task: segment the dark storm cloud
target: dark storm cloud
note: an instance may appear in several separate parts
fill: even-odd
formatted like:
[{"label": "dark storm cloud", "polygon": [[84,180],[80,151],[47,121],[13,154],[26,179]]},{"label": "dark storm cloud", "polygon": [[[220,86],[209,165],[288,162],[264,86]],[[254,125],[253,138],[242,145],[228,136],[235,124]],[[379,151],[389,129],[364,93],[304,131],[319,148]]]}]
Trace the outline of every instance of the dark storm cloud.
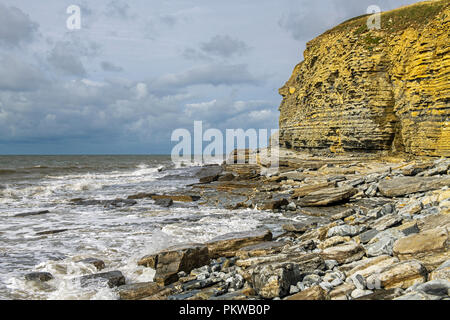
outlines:
[{"label": "dark storm cloud", "polygon": [[207,42],[201,43],[200,47],[203,52],[208,53],[212,55],[229,58],[234,55],[240,55],[244,53],[250,49],[246,44],[246,43],[240,40],[232,38],[228,35],[217,35]]},{"label": "dark storm cloud", "polygon": [[29,16],[19,9],[14,7],[7,7],[0,2],[0,44],[8,46],[17,46],[24,42],[31,41],[34,37],[38,29],[39,25],[31,20]]},{"label": "dark storm cloud", "polygon": [[193,68],[183,72],[175,74],[167,74],[159,78],[151,84],[153,88],[161,89],[182,88],[197,85],[209,85],[218,86],[222,85],[229,86],[241,84],[259,85],[262,81],[250,73],[246,64],[211,64]]},{"label": "dark storm cloud", "polygon": [[117,66],[110,62],[106,61],[102,61],[101,64],[101,68],[102,66],[103,71],[112,72],[119,72],[123,71],[123,68],[119,66]]},{"label": "dark storm cloud", "polygon": [[249,46],[245,42],[227,35],[216,35],[206,42],[199,43],[199,50],[191,47],[184,49],[183,55],[186,59],[193,60],[210,60],[217,57],[226,59],[242,55],[249,51]]}]

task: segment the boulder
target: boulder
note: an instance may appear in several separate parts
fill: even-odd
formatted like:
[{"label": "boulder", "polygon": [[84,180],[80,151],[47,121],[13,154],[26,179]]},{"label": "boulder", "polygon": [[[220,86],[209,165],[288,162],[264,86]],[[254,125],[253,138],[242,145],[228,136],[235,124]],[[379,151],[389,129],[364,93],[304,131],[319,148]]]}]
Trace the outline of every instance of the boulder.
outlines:
[{"label": "boulder", "polygon": [[334,236],[332,237],[327,239],[318,244],[318,248],[322,249],[322,250],[327,248],[335,246],[339,244],[345,243],[350,241],[351,239],[350,237]]},{"label": "boulder", "polygon": [[155,294],[162,289],[161,286],[154,282],[146,282],[144,283],[137,283],[120,286],[117,291],[121,300],[136,300],[151,296]]},{"label": "boulder", "polygon": [[303,197],[311,193],[319,190],[328,188],[333,187],[335,186],[335,182],[324,182],[322,183],[310,184],[294,189],[293,193],[292,198],[296,198]]},{"label": "boulder", "polygon": [[341,226],[336,226],[329,229],[327,233],[327,237],[340,236],[344,237],[348,236],[352,237],[357,235],[364,231],[366,228],[363,226],[361,226],[339,225]]},{"label": "boulder", "polygon": [[393,264],[382,269],[377,273],[373,274],[367,278],[367,283],[378,284],[382,288],[387,289],[396,288],[400,288],[405,289],[415,284],[419,283],[423,283],[427,281],[427,270],[419,261],[413,260],[404,261]]},{"label": "boulder", "polygon": [[163,207],[169,207],[173,205],[173,200],[169,198],[165,199],[156,199],[155,201],[155,205],[157,205]]},{"label": "boulder", "polygon": [[83,276],[80,279],[80,283],[82,287],[88,286],[94,284],[100,283],[101,284],[107,284],[110,288],[117,287],[123,285],[125,285],[125,278],[122,273],[123,272],[117,271],[109,271],[111,272],[100,273]]},{"label": "boulder", "polygon": [[387,255],[391,256],[393,253],[393,248],[395,241],[393,238],[389,237],[385,236],[387,237],[383,237],[378,241],[370,244],[365,247],[366,248],[367,256],[371,257],[375,257],[383,255]]},{"label": "boulder", "polygon": [[158,254],[150,254],[152,255],[147,255],[143,257],[139,260],[137,264],[140,266],[149,267],[155,269],[156,269],[156,267],[158,259]]},{"label": "boulder", "polygon": [[246,246],[257,244],[263,242],[272,240],[272,233],[268,230],[255,230],[257,231],[236,232],[227,234],[214,238],[206,243],[211,258],[226,257],[230,257],[235,256],[236,251]]},{"label": "boulder", "polygon": [[251,276],[251,285],[260,296],[267,299],[271,299],[277,297],[283,297],[289,294],[290,286],[294,285],[302,279],[304,275],[299,264],[286,262],[282,263],[277,262],[273,263],[265,264],[253,268]]},{"label": "boulder", "polygon": [[415,285],[407,290],[423,292],[430,295],[437,296],[449,296],[450,294],[450,281],[446,280],[438,279],[439,280],[435,280],[429,281],[425,283]]},{"label": "boulder", "polygon": [[342,186],[344,187],[320,189],[321,190],[310,193],[301,199],[300,205],[305,206],[325,206],[337,203],[341,203],[347,201],[354,195],[357,193],[357,189],[350,186]]},{"label": "boulder", "polygon": [[431,271],[450,258],[450,252],[449,248],[450,244],[449,234],[447,228],[443,227],[425,231],[420,233],[411,235],[400,239],[395,242],[393,250],[395,256],[399,258],[401,261],[406,260],[415,259],[421,261],[429,271]]},{"label": "boulder", "polygon": [[29,281],[33,281],[46,282],[51,280],[54,278],[52,274],[47,272],[33,272],[25,275],[25,280]]},{"label": "boulder", "polygon": [[177,281],[179,277],[178,273],[182,271],[188,273],[196,268],[209,264],[210,259],[208,253],[208,247],[201,244],[185,244],[183,245],[178,245],[170,247],[158,253],[155,276],[154,281],[163,285],[167,285]]},{"label": "boulder", "polygon": [[431,273],[429,276],[429,280],[435,280],[439,279],[446,280],[450,281],[450,260],[448,260],[442,264],[432,272]]},{"label": "boulder", "polygon": [[432,190],[436,190],[446,186],[450,185],[450,177],[419,177],[398,177],[393,179],[381,181],[378,185],[379,190],[381,194],[387,197],[398,197],[406,195],[420,192],[424,192]]},{"label": "boulder", "polygon": [[324,260],[336,260],[339,264],[343,264],[352,262],[361,259],[365,254],[365,249],[360,245],[354,242],[349,242],[344,244],[327,248],[322,251],[321,255]]},{"label": "boulder", "polygon": [[326,290],[325,290],[321,287],[319,285],[315,285],[311,287],[302,291],[302,292],[297,293],[286,298],[285,300],[329,300],[330,298]]}]

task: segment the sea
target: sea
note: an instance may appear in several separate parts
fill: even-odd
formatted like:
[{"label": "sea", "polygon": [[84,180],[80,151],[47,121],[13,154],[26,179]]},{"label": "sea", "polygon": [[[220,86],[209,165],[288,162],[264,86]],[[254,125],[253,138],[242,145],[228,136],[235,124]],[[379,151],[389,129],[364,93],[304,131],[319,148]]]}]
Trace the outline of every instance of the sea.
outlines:
[{"label": "sea", "polygon": [[[123,198],[143,192],[163,194],[184,189],[191,184],[199,182],[195,175],[202,166],[198,165],[189,166],[174,164],[169,156],[142,155],[129,156],[0,156],[0,300],[110,300],[119,299],[116,290],[103,286],[88,285],[82,287],[79,280],[81,276],[99,272],[94,266],[79,261],[91,257],[103,260],[107,266],[102,272],[118,270],[124,274],[127,283],[153,281],[155,270],[136,265],[139,258],[176,244],[191,242],[202,243],[222,234],[266,228],[281,234],[281,225],[289,220],[280,213],[261,211],[255,209],[229,210],[212,207],[200,206],[196,203],[178,203],[168,208],[157,206],[152,199],[140,199],[135,206],[107,207],[100,205],[80,206],[73,203],[72,199],[97,200],[109,200]],[[31,272],[49,272],[55,277],[44,284],[25,280],[24,275]],[[50,213],[28,216],[16,216],[23,213],[45,211]],[[43,235],[38,233],[56,230],[63,231]]]}]

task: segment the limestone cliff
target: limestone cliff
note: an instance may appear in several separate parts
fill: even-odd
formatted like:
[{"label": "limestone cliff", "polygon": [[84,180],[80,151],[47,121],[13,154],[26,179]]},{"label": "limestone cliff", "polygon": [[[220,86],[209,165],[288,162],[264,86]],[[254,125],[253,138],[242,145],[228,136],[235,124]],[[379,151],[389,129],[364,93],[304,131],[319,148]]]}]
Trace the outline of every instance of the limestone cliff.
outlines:
[{"label": "limestone cliff", "polygon": [[304,61],[296,66],[291,77],[279,91],[283,98],[280,108],[280,144],[289,148],[313,150],[327,150],[334,153],[347,152],[403,151],[415,155],[450,156],[450,41],[449,37],[450,23],[450,0],[437,0],[423,2],[381,14],[381,30],[368,30],[367,15],[349,20],[309,42],[304,53]]}]

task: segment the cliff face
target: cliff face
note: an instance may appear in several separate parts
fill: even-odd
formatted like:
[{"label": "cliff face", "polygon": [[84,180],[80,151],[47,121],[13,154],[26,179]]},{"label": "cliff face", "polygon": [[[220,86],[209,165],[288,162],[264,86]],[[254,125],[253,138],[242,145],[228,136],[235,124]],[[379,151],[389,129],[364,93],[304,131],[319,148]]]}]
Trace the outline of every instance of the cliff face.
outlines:
[{"label": "cliff face", "polygon": [[349,20],[308,43],[303,62],[296,66],[291,77],[279,91],[283,98],[280,108],[280,142],[284,147],[299,149],[324,149],[334,153],[350,151],[364,152],[387,151],[401,151],[417,155],[450,156],[450,41],[449,37],[450,23],[450,0],[425,2],[383,13],[381,18],[382,26],[381,30],[367,30],[367,16]]}]

